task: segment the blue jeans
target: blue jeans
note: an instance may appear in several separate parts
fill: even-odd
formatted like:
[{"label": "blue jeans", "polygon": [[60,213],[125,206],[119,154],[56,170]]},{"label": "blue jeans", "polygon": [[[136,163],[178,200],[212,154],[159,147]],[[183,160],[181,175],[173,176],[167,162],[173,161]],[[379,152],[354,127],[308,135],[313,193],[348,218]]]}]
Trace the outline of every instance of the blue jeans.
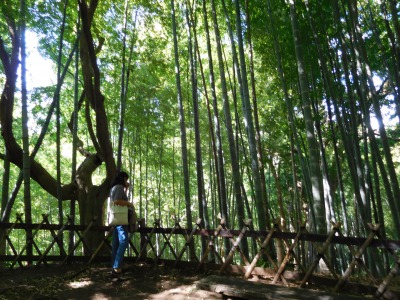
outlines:
[{"label": "blue jeans", "polygon": [[127,225],[120,225],[114,227],[112,243],[112,259],[111,264],[113,268],[121,268],[124,256],[125,251],[128,246],[129,242],[128,227]]}]

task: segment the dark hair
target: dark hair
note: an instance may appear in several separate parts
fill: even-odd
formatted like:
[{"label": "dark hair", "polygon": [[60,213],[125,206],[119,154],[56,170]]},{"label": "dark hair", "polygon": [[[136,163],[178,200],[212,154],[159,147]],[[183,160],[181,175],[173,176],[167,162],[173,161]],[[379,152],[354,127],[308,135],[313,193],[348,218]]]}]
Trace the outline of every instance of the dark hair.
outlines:
[{"label": "dark hair", "polygon": [[128,179],[129,177],[127,173],[123,171],[122,171],[118,173],[115,178],[113,182],[112,187],[116,185],[125,185],[125,179]]}]

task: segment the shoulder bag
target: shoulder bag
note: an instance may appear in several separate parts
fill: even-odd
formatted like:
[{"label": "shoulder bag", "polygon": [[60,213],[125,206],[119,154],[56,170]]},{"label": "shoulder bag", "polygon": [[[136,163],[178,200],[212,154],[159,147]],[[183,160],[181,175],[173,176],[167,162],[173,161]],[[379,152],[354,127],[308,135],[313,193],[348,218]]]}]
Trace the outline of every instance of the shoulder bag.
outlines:
[{"label": "shoulder bag", "polygon": [[113,202],[115,201],[111,201],[108,212],[108,224],[109,226],[122,225],[127,225],[129,224],[128,217],[128,206],[124,206],[116,205]]}]

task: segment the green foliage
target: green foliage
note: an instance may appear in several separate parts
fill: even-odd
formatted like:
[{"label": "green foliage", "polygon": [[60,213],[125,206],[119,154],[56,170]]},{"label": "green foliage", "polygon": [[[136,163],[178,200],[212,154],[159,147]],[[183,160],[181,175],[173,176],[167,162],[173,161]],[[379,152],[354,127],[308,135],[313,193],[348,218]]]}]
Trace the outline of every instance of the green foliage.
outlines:
[{"label": "green foliage", "polygon": [[[131,173],[133,199],[143,217],[154,219],[161,214],[164,224],[170,223],[172,213],[183,218],[185,209],[183,182],[179,114],[175,76],[170,9],[169,1],[128,1],[127,28],[124,32],[124,2],[100,1],[91,26],[101,78],[101,85],[114,154],[117,155],[118,135],[120,124],[124,33],[126,38],[125,66],[126,110],[124,121],[123,168]],[[271,216],[279,217],[279,202],[282,196],[284,212],[292,216],[306,213],[289,211],[295,207],[311,206],[312,201],[305,191],[308,173],[307,137],[289,9],[285,1],[267,1],[255,0],[248,3],[250,21],[246,20],[243,4],[242,24],[244,33],[248,68],[250,39],[253,47],[255,86],[264,169]],[[342,218],[339,181],[343,182],[348,215],[353,218],[359,208],[354,202],[354,194],[357,190],[350,171],[349,158],[356,154],[346,152],[345,137],[341,135],[338,116],[345,126],[344,136],[351,136],[351,142],[364,147],[360,133],[366,117],[362,111],[361,88],[367,88],[368,84],[361,81],[358,66],[349,60],[348,72],[351,86],[346,86],[344,54],[352,55],[355,46],[346,4],[340,6],[340,24],[336,23],[331,0],[298,2],[296,7],[311,101],[314,105],[313,122],[319,121],[322,138],[318,149],[326,155],[329,184],[333,192],[333,205],[337,218]],[[394,75],[399,63],[393,55],[386,23],[379,4],[359,2],[358,20],[364,47],[368,60],[364,62],[384,83],[379,91],[379,100],[382,107],[396,104]],[[211,98],[204,20],[200,3],[195,3],[194,13],[198,47],[205,77],[205,85],[201,79],[200,64],[197,65],[201,144],[206,197],[211,220],[215,221],[220,209],[216,179],[217,175],[212,148],[213,119],[209,120],[206,94]],[[240,89],[234,68],[227,26],[221,4],[216,0],[219,26],[224,55],[230,106],[241,175],[243,182],[243,198],[247,197],[250,213],[255,217],[253,179],[240,95]],[[176,1],[179,56],[187,133],[191,208],[193,215],[199,215],[192,96],[187,29],[185,18],[186,1]],[[58,58],[64,1],[42,0],[29,3],[28,29],[36,33],[40,41],[40,53],[56,64]],[[60,93],[62,155],[61,160],[62,185],[71,183],[72,131],[67,125],[72,119],[74,107],[74,69],[71,63]],[[32,150],[45,123],[55,92],[55,85],[29,90],[29,125]],[[211,8],[207,1],[209,17],[218,109],[227,189],[229,203],[233,203],[231,159],[222,101],[222,96],[216,51],[216,41],[211,24]],[[36,159],[52,176],[56,178],[56,123],[53,115],[47,133]],[[77,37],[78,8],[72,0],[67,8],[60,71],[64,66]],[[89,120],[96,133],[96,117],[94,109],[90,108],[90,117],[86,113],[86,101],[84,98],[78,114],[78,137],[86,151],[93,153],[97,152],[89,134]],[[41,212],[48,210],[57,215],[57,201],[34,182],[32,189],[32,199],[35,221],[39,221]],[[20,144],[21,138],[20,96],[16,92],[13,120],[14,137]],[[389,141],[398,175],[399,154],[397,144],[399,135],[398,127],[388,129]],[[383,208],[388,235],[392,237],[394,225],[386,197],[385,188],[381,185]],[[2,15],[18,20],[19,16],[17,1],[7,1],[10,5],[0,4]],[[0,18],[0,32],[5,51],[10,52],[11,44],[6,18]],[[330,119],[326,108],[328,98],[337,103],[339,111]],[[94,173],[93,181],[96,186],[102,182],[106,170],[103,165]],[[364,152],[361,156],[360,173],[366,174],[370,169]],[[234,29],[234,9],[230,1],[226,1],[231,24]],[[24,211],[20,193],[12,213]],[[78,97],[84,89],[79,65]],[[0,85],[5,86],[4,66],[0,64]],[[18,171],[14,166],[11,171],[11,187],[15,182]],[[237,220],[235,205],[231,204],[231,220]],[[327,75],[323,72],[321,54],[326,60]],[[280,55],[284,82],[280,76],[278,54]],[[384,155],[381,139],[377,138],[379,152]],[[347,47],[345,54],[339,43],[340,36]],[[85,160],[85,156],[78,154],[78,167]],[[270,167],[272,162],[276,163],[276,179]],[[370,97],[366,101],[369,110],[373,111]],[[371,156],[371,143],[367,141],[367,153]],[[289,108],[294,116],[293,125],[289,119]],[[4,153],[4,143],[2,139],[0,152]],[[278,193],[278,186],[282,186],[282,195]],[[338,177],[338,165],[343,177]],[[293,228],[298,220],[291,220]],[[68,210],[68,201],[63,205]]]}]

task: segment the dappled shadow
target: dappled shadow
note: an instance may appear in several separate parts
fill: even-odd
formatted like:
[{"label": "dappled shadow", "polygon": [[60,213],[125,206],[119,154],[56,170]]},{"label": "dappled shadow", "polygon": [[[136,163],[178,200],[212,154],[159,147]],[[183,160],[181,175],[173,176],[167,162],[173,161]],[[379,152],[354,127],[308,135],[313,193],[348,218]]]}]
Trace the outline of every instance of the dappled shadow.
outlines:
[{"label": "dappled shadow", "polygon": [[177,297],[186,297],[186,299],[210,299],[223,299],[219,295],[209,292],[196,291],[195,282],[200,279],[203,275],[189,269],[181,270],[141,263],[127,263],[122,277],[117,279],[111,277],[110,268],[104,264],[88,268],[83,265],[55,265],[35,267],[27,267],[10,270],[2,270],[0,277],[0,299],[58,299],[62,300],[99,299],[180,299]]},{"label": "dappled shadow", "polygon": [[[216,272],[199,272],[196,267],[186,267],[176,268],[162,264],[130,262],[126,261],[122,278],[113,278],[108,264],[96,264],[90,268],[85,264],[75,264],[63,265],[51,264],[38,267],[32,266],[13,269],[0,269],[0,300],[7,299],[28,299],[37,300],[42,299],[73,300],[90,299],[94,300],[111,299],[154,299],[169,299],[173,300],[188,299],[254,299],[254,295],[273,295],[273,299],[285,298],[300,299],[304,294],[309,296],[319,287],[324,287],[321,293],[315,292],[315,295],[325,297],[335,297],[334,293],[330,292],[326,282],[320,285],[315,282],[304,289],[296,289],[296,282],[292,282],[291,287],[271,286],[271,278],[252,278],[252,282],[243,279],[243,275],[236,276],[232,275],[215,276]],[[355,295],[371,295],[366,288],[365,282],[361,286],[352,285],[346,296]]]}]

